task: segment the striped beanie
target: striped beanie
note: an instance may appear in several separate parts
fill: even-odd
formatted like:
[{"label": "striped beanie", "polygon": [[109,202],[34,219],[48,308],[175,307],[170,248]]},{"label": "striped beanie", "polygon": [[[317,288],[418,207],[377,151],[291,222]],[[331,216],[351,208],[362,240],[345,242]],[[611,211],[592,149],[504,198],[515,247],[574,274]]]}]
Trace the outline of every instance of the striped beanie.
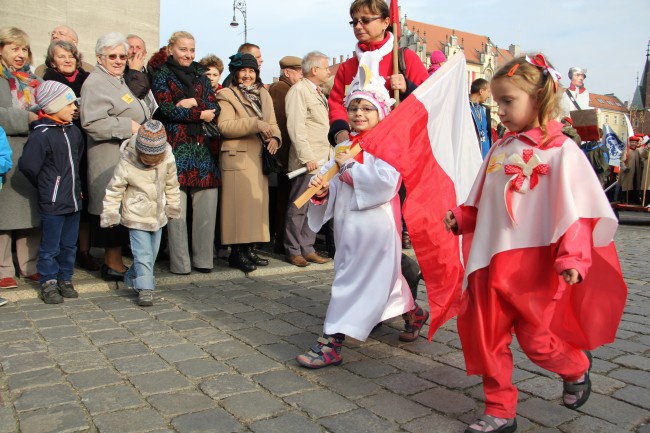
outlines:
[{"label": "striped beanie", "polygon": [[135,145],[136,148],[140,153],[150,155],[156,155],[164,153],[167,145],[167,138],[163,124],[157,120],[149,120],[140,126],[137,135]]},{"label": "striped beanie", "polygon": [[48,80],[41,83],[37,89],[35,99],[41,110],[48,114],[55,114],[63,108],[71,103],[77,101],[77,97],[70,87],[57,81]]}]

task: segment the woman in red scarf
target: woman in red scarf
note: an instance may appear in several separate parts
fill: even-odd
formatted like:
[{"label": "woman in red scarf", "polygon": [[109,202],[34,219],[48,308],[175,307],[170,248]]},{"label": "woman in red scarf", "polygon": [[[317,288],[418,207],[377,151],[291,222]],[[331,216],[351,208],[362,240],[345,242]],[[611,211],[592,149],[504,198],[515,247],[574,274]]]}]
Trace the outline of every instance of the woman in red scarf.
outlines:
[{"label": "woman in red scarf", "polygon": [[[35,94],[40,81],[30,70],[31,51],[29,37],[24,31],[14,27],[5,27],[0,30],[0,124],[5,131],[12,151],[13,166],[17,168],[17,162],[21,155],[27,138],[30,123],[38,119]],[[36,266],[40,239],[40,221],[37,191],[19,170],[12,170],[7,173],[0,197],[0,284],[0,289],[17,288],[11,250],[12,234],[16,239],[16,256],[20,274],[34,281],[38,281],[39,277]]]}]

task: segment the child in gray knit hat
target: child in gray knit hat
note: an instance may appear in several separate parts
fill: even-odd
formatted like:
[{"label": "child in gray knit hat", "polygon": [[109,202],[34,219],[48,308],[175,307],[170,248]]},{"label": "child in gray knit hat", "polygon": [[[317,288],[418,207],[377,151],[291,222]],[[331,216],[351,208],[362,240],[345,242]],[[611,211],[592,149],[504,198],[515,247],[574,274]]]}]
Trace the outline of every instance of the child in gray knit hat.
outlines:
[{"label": "child in gray knit hat", "polygon": [[160,243],[162,229],[171,218],[180,218],[180,192],[175,160],[162,123],[156,120],[149,120],[142,125],[137,134],[123,143],[121,158],[115,169],[113,177],[106,190],[100,222],[102,227],[112,227],[120,223],[129,229],[129,233],[134,262],[125,275],[124,284],[138,293],[138,306],[153,306],[153,292],[155,285],[153,269]]}]

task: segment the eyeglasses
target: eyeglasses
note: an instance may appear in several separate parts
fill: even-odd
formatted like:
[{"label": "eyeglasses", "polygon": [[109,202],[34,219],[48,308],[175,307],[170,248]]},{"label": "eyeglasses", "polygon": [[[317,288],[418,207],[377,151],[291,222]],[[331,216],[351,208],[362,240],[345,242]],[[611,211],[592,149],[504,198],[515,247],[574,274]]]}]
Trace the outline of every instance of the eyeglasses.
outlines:
[{"label": "eyeglasses", "polygon": [[108,55],[103,55],[101,56],[106,57],[110,60],[116,60],[119,56],[119,59],[123,61],[127,59],[127,55],[125,54],[119,54],[121,55],[115,54],[110,54]]},{"label": "eyeglasses", "polygon": [[368,114],[372,112],[373,111],[378,111],[378,108],[374,107],[363,106],[359,106],[355,107],[350,106],[346,109],[348,113],[356,113],[354,112],[360,111],[364,114]]},{"label": "eyeglasses", "polygon": [[355,27],[359,22],[364,26],[374,21],[382,18],[381,16],[369,17],[364,16],[358,19],[354,17],[349,23],[351,27]]}]

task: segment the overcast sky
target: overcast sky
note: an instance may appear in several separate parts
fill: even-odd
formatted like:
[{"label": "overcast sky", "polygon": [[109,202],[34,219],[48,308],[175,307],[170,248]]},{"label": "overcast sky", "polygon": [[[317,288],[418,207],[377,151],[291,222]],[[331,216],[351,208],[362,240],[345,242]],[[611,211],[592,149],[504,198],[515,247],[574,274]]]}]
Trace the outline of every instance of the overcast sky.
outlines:
[{"label": "overcast sky", "polygon": [[[548,0],[541,2],[514,0],[458,0],[452,3],[432,0],[400,0],[399,4],[404,15],[414,20],[488,36],[500,47],[507,48],[511,43],[518,45],[525,51],[543,51],[563,76],[562,84],[568,85],[567,71],[572,65],[587,68],[586,88],[595,93],[613,93],[623,101],[630,101],[637,84],[637,76],[643,72],[650,32],[650,0]],[[279,72],[278,60],[285,55],[302,56],[310,51],[319,50],[331,57],[352,54],[356,40],[348,24],[350,0],[246,0],[248,41],[261,46],[264,62],[261,73],[264,82],[270,82]],[[164,46],[174,30],[188,30],[194,35],[197,45],[197,59],[210,52],[222,58],[227,68],[228,58],[244,40],[244,21],[240,11],[234,12],[240,27],[232,28],[233,4],[232,0],[161,0],[160,42]]]}]

